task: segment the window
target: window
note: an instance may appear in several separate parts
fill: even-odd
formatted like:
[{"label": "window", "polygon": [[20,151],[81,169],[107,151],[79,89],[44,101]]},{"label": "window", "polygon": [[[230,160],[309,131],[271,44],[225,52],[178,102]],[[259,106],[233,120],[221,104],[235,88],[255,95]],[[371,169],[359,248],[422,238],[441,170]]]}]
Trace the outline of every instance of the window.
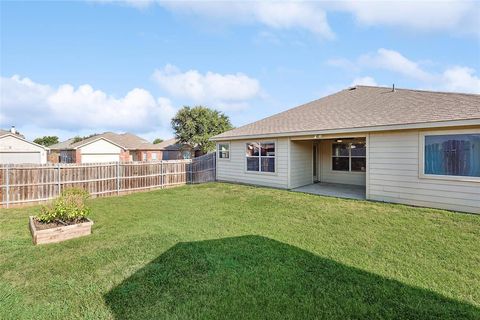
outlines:
[{"label": "window", "polygon": [[157,160],[157,154],[158,153],[154,152],[152,154],[152,160]]},{"label": "window", "polygon": [[332,170],[336,171],[357,172],[366,172],[366,146],[365,141],[344,142],[337,140],[338,141],[332,144]]},{"label": "window", "polygon": [[438,135],[425,135],[424,146],[424,173],[432,175],[462,176],[473,177],[480,177],[480,133],[478,134],[460,134]]},{"label": "window", "polygon": [[223,159],[229,159],[229,144],[227,143],[220,143],[222,144],[218,144],[218,158]]},{"label": "window", "polygon": [[254,142],[252,143],[246,143],[246,163],[247,171],[266,172],[275,172],[275,143],[271,142],[261,143]]},{"label": "window", "polygon": [[145,161],[147,160],[147,154],[148,153],[144,152],[142,154],[142,160]]}]

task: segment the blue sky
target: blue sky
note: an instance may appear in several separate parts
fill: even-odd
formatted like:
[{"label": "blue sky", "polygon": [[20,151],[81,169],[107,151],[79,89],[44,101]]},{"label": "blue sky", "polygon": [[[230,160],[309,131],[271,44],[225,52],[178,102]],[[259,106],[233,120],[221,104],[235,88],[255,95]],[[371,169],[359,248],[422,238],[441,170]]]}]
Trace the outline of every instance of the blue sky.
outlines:
[{"label": "blue sky", "polygon": [[168,122],[181,105],[204,105],[224,111],[237,126],[265,117],[356,84],[396,86],[406,88],[480,93],[480,6],[478,2],[404,2],[388,1],[366,2],[166,2],[153,1],[100,1],[40,2],[1,1],[0,75],[1,82],[0,127],[7,128],[14,125],[30,139],[51,134],[64,138],[109,130],[118,132],[131,131],[151,140],[156,137],[168,138],[173,135]]}]

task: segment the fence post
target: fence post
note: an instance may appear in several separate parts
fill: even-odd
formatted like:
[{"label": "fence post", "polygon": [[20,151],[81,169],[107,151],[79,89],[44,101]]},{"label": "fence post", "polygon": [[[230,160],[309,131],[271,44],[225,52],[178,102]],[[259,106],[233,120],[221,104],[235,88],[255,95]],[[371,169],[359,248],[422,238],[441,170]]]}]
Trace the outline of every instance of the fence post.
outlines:
[{"label": "fence post", "polygon": [[164,187],[164,179],[163,164],[163,160],[161,160],[160,163],[160,186],[162,190]]},{"label": "fence post", "polygon": [[213,173],[214,171],[213,177],[213,181],[217,181],[217,172],[216,168],[217,160],[216,162],[217,158],[217,154],[215,152],[213,155]]},{"label": "fence post", "polygon": [[120,163],[118,160],[117,165],[117,176],[116,183],[117,191],[117,195],[119,195],[120,189]]},{"label": "fence post", "polygon": [[61,193],[61,170],[60,172],[61,168],[60,163],[57,164],[58,172],[58,193],[59,197]]},{"label": "fence post", "polygon": [[193,159],[190,159],[189,166],[189,183],[191,184],[195,183],[193,181],[193,173],[192,175],[193,169]]},{"label": "fence post", "polygon": [[9,180],[9,164],[7,164],[6,169],[6,207],[9,208],[9,199],[10,197],[9,193],[10,189]]}]

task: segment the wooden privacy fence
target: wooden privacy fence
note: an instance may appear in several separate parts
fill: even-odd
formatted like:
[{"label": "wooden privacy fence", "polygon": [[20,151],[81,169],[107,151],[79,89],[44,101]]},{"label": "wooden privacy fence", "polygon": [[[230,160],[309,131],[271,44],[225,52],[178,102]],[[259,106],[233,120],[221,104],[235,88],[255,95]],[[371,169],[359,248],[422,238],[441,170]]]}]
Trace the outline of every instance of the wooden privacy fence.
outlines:
[{"label": "wooden privacy fence", "polygon": [[12,205],[41,202],[50,200],[58,196],[64,188],[77,187],[85,189],[93,196],[104,196],[127,193],[150,189],[171,187],[181,185],[215,181],[216,174],[215,169],[215,152],[189,160],[175,160],[148,162],[117,162],[84,164],[4,165],[0,166],[0,205],[7,208]]}]

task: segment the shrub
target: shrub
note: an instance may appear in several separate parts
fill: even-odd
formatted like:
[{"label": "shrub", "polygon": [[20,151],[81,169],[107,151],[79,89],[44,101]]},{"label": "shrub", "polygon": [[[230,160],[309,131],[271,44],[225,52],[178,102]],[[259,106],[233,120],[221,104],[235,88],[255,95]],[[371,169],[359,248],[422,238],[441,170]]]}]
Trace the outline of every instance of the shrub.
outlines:
[{"label": "shrub", "polygon": [[65,222],[76,222],[86,217],[90,212],[90,208],[85,203],[89,196],[88,192],[80,188],[69,188],[63,190],[60,196],[53,201],[50,205],[44,206],[41,209],[41,213],[36,217],[39,221],[47,223],[56,221]]}]

